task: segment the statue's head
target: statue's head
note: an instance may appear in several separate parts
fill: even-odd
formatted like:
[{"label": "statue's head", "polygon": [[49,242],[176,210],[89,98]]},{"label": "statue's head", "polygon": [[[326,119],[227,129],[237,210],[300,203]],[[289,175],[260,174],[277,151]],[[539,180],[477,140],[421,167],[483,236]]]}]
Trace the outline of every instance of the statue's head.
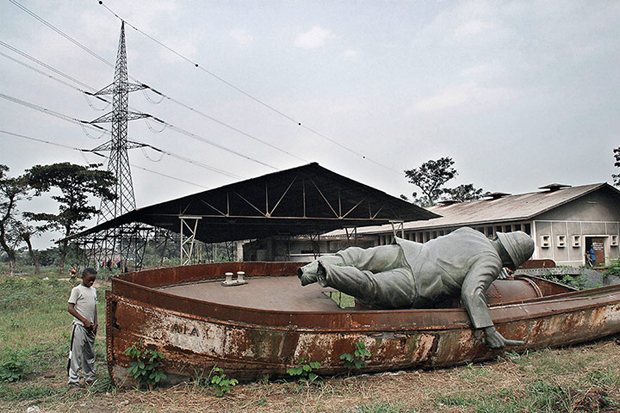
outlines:
[{"label": "statue's head", "polygon": [[521,231],[516,231],[507,233],[498,232],[497,236],[500,242],[510,257],[515,270],[532,256],[535,246],[534,242],[530,236]]}]

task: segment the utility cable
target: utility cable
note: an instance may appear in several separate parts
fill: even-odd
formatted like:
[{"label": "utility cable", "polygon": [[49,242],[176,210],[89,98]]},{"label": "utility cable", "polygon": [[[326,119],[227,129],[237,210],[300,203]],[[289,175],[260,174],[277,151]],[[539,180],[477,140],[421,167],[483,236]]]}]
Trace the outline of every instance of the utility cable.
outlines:
[{"label": "utility cable", "polygon": [[180,53],[138,28],[121,17],[100,0],[97,2],[118,19],[124,22],[135,30],[177,56],[231,88],[259,104],[288,120],[305,129],[309,132],[330,142],[351,153],[386,169],[397,173],[401,175],[403,171],[398,171],[388,166],[375,161],[347,146],[342,144],[337,141],[326,136],[307,126],[300,121],[290,116],[238,87],[200,65],[184,55]]},{"label": "utility cable", "polygon": [[[46,108],[0,93],[0,97],[7,100],[21,105],[61,119],[67,121],[83,126],[86,126],[98,129],[107,133],[111,133],[110,131],[97,125],[64,115]],[[200,136],[168,123],[157,118],[153,117],[152,119],[164,125],[177,132],[185,135],[194,139],[210,145],[236,155],[243,158],[254,162],[272,169],[277,170],[275,167],[231,149],[225,147]]]},{"label": "utility cable", "polygon": [[200,136],[191,132],[185,130],[155,117],[152,117],[152,121],[153,120],[177,132],[199,141],[223,150],[236,155],[245,159],[259,164],[265,166],[274,170],[278,170],[278,168],[251,157],[249,156],[223,146]]},{"label": "utility cable", "polygon": [[[18,64],[57,82],[58,82],[83,94],[84,97],[90,107],[98,111],[104,111],[112,102],[76,87],[69,83],[24,62],[18,60],[0,51],[0,56],[4,57]],[[33,59],[38,63],[55,72],[70,79],[75,82],[81,84],[79,81],[65,74],[38,60]],[[96,98],[106,103],[105,107],[101,109],[95,107],[89,100],[88,96]],[[0,41],[0,45],[5,46],[4,42]],[[25,54],[21,54],[28,58],[32,58]]]},{"label": "utility cable", "polygon": [[65,33],[60,30],[42,18],[19,3],[14,0],[8,0],[12,3],[19,8],[60,35],[68,40],[102,62],[111,67],[114,68],[115,64],[100,56],[87,47],[78,42]]},{"label": "utility cable", "polygon": [[281,148],[267,142],[250,134],[230,125],[219,120],[196,109],[173,98],[161,92],[146,85],[150,90],[164,98],[195,113],[231,130],[265,145],[280,152],[284,153],[301,161],[306,163],[310,162]]},{"label": "utility cable", "polygon": [[[166,127],[170,127],[178,133],[180,133],[221,149],[268,167],[277,171],[277,168],[253,158],[235,151],[224,146],[208,140],[197,135],[177,127],[173,127],[168,123],[153,117],[153,118]],[[95,97],[109,104],[110,102],[106,99],[84,90],[75,87],[66,82],[56,78],[38,69],[5,55],[0,52],[4,56],[33,70],[47,77],[57,81],[73,89],[86,95]],[[219,124],[224,125],[235,131],[251,138],[259,141],[273,148],[284,152],[292,156],[293,155],[235,128],[224,123],[201,112],[196,111],[192,108],[177,101],[175,102],[200,114]],[[18,50],[7,45],[11,49],[47,68],[88,88],[94,90],[93,88],[59,71],[39,60],[32,58],[26,54]],[[155,93],[164,98],[175,101],[173,99],[145,85]],[[152,132],[160,133],[150,126],[147,121],[147,125]],[[0,41],[0,44],[4,46],[6,44]],[[92,138],[91,136],[87,134],[88,137]],[[88,122],[82,122],[88,124]]]},{"label": "utility cable", "polygon": [[[97,125],[92,125],[86,122],[59,113],[10,96],[0,93],[0,97],[10,101],[41,112],[50,115],[57,117],[63,120],[78,124],[83,127],[93,127],[109,133],[111,132]],[[188,158],[182,157],[180,155],[176,157],[190,163],[222,174],[231,177],[240,178],[240,177],[222,170],[217,169],[196,161],[193,161]],[[205,139],[186,131],[168,124],[166,124],[167,126],[191,137],[205,142],[211,145],[218,146],[218,145]],[[257,162],[262,164],[262,163],[237,152],[224,148],[226,150],[237,155]],[[148,144],[140,144],[143,146],[147,146],[158,151],[165,152]],[[152,118],[162,123],[164,122],[156,118]],[[263,165],[274,168],[266,164]],[[172,153],[168,153],[171,157]]]},{"label": "utility cable", "polygon": [[[37,142],[55,146],[73,150],[78,151],[83,154],[87,152],[91,153],[97,156],[108,159],[110,157],[97,152],[93,152],[92,150],[78,148],[41,139],[31,137],[7,131],[3,130],[0,130],[0,133],[2,133],[23,139]],[[182,182],[206,189],[210,189],[208,187],[188,181],[172,176],[168,175],[155,171],[133,164],[130,165],[135,168],[136,168],[165,177]],[[86,163],[89,163],[85,157]]]},{"label": "utility cable", "polygon": [[[40,60],[35,58],[20,50],[10,45],[5,42],[0,40],[0,45],[26,58],[31,61],[36,63],[57,74],[79,85],[94,92],[97,90],[72,77],[60,71]],[[10,59],[15,61],[21,64],[26,65],[14,59],[9,57]]]},{"label": "utility cable", "polygon": [[[308,162],[308,161],[278,147],[264,141],[214,118],[209,116],[165,95],[146,85],[151,90],[159,95],[168,99],[213,121],[234,131],[264,144],[268,146],[298,159],[304,162]],[[109,66],[114,67],[116,66],[100,56],[90,49],[57,28],[47,21],[14,0],[9,0],[14,4],[27,13],[45,25],[61,35],[85,51],[101,60]],[[126,22],[131,27],[148,37],[152,38],[134,26]],[[131,79],[143,85],[144,83],[130,76]],[[93,94],[85,91],[81,91],[89,96],[94,96]],[[108,8],[117,18],[123,21],[120,17],[115,14]],[[167,47],[155,39],[151,38],[155,41],[165,47]],[[99,3],[103,5],[103,1]],[[16,48],[16,52],[20,53]],[[240,93],[244,93],[241,89]],[[277,170],[277,168],[271,167],[272,168]],[[225,82],[222,78],[221,80]],[[234,87],[234,85],[229,86]]]},{"label": "utility cable", "polygon": [[198,161],[195,161],[189,158],[176,154],[161,149],[148,144],[141,143],[142,147],[147,147],[155,151],[160,153],[183,161],[218,173],[233,178],[242,180],[246,178],[239,176],[208,165]]},{"label": "utility cable", "polygon": [[0,98],[13,102],[18,104],[41,112],[58,118],[66,121],[74,123],[79,125],[97,129],[104,132],[110,133],[110,131],[104,128],[97,125],[87,123],[83,121],[40,106],[22,100],[2,93],[0,93]]}]

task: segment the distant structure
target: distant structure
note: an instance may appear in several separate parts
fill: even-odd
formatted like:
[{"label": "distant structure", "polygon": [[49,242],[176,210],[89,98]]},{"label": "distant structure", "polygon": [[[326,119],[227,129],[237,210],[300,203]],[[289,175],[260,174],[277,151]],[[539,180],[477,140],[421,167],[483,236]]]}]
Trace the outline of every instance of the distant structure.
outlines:
[{"label": "distant structure", "polygon": [[128,153],[128,149],[144,147],[144,144],[128,141],[127,137],[128,121],[149,117],[150,115],[141,113],[129,112],[128,107],[128,96],[130,92],[147,88],[145,84],[133,84],[128,82],[127,59],[125,37],[124,22],[122,22],[113,83],[93,94],[97,96],[113,94],[113,110],[90,122],[90,124],[107,123],[112,123],[111,140],[93,149],[92,152],[103,151],[109,151],[110,153],[107,169],[112,172],[117,179],[115,191],[117,198],[111,201],[103,200],[101,204],[101,211],[98,219],[98,223],[107,221],[135,209],[136,205]]},{"label": "distant structure", "polygon": [[[449,233],[463,226],[472,227],[493,239],[498,232],[525,231],[535,242],[534,259],[552,260],[559,266],[569,266],[576,267],[588,265],[600,266],[620,257],[620,191],[607,183],[599,183],[574,187],[555,183],[540,187],[540,191],[512,195],[504,193],[494,193],[482,200],[452,203],[428,208],[440,218],[407,222],[397,231],[390,225],[358,228],[358,246],[367,247],[390,244],[395,236],[423,243]],[[287,244],[287,251],[299,261],[308,261],[314,258],[311,239],[301,238]],[[337,252],[348,235],[339,230],[321,236],[320,251],[327,254]],[[244,256],[249,249],[251,245],[244,246]]]},{"label": "distant structure", "polygon": [[[146,145],[128,140],[128,121],[149,117],[152,115],[128,111],[128,97],[130,92],[148,88],[143,84],[128,83],[127,59],[124,22],[122,22],[113,83],[94,93],[94,96],[113,95],[113,111],[89,122],[90,124],[111,123],[112,127],[110,140],[90,151],[95,152],[106,151],[110,153],[107,168],[117,179],[114,191],[117,197],[113,200],[102,199],[100,210],[97,222],[100,223],[108,221],[136,209],[136,204],[128,153],[128,149],[138,148]],[[96,234],[87,241],[91,249],[89,260],[110,269],[114,266],[125,271],[129,258],[138,266],[148,237],[148,227],[132,224],[109,229],[101,234]]]}]

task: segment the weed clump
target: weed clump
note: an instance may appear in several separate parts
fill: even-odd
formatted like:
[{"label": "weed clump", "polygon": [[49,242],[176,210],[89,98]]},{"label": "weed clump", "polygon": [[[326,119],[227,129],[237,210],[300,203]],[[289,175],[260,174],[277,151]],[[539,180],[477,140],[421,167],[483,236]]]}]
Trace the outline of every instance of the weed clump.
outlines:
[{"label": "weed clump", "polygon": [[146,348],[142,342],[138,342],[126,349],[124,354],[135,360],[131,364],[128,371],[130,375],[140,383],[143,384],[147,384],[150,390],[151,390],[167,377],[165,373],[159,369],[159,362],[164,359],[164,356],[160,353],[158,351]]}]

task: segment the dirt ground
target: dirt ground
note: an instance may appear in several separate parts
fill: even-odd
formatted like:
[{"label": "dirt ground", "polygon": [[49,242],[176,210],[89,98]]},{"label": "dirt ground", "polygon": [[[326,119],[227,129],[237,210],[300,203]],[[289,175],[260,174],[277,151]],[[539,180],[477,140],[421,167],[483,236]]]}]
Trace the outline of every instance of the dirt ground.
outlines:
[{"label": "dirt ground", "polygon": [[[286,381],[245,383],[233,387],[231,393],[223,397],[214,396],[211,389],[192,383],[151,391],[117,389],[108,385],[32,399],[21,402],[0,402],[0,411],[5,412],[176,412],[450,412],[507,412],[511,411],[606,412],[620,412],[620,346],[615,338],[610,338],[599,342],[562,349],[550,349],[523,355],[507,353],[496,361],[431,371],[406,371],[379,374],[326,378],[314,385]],[[65,377],[60,372],[27,380],[15,386],[42,385],[54,388],[66,387]],[[553,389],[560,390],[561,396],[549,402],[558,409],[537,410],[526,402],[525,398],[546,397],[545,392],[553,393]],[[100,381],[107,381],[106,372],[100,372]]]}]

